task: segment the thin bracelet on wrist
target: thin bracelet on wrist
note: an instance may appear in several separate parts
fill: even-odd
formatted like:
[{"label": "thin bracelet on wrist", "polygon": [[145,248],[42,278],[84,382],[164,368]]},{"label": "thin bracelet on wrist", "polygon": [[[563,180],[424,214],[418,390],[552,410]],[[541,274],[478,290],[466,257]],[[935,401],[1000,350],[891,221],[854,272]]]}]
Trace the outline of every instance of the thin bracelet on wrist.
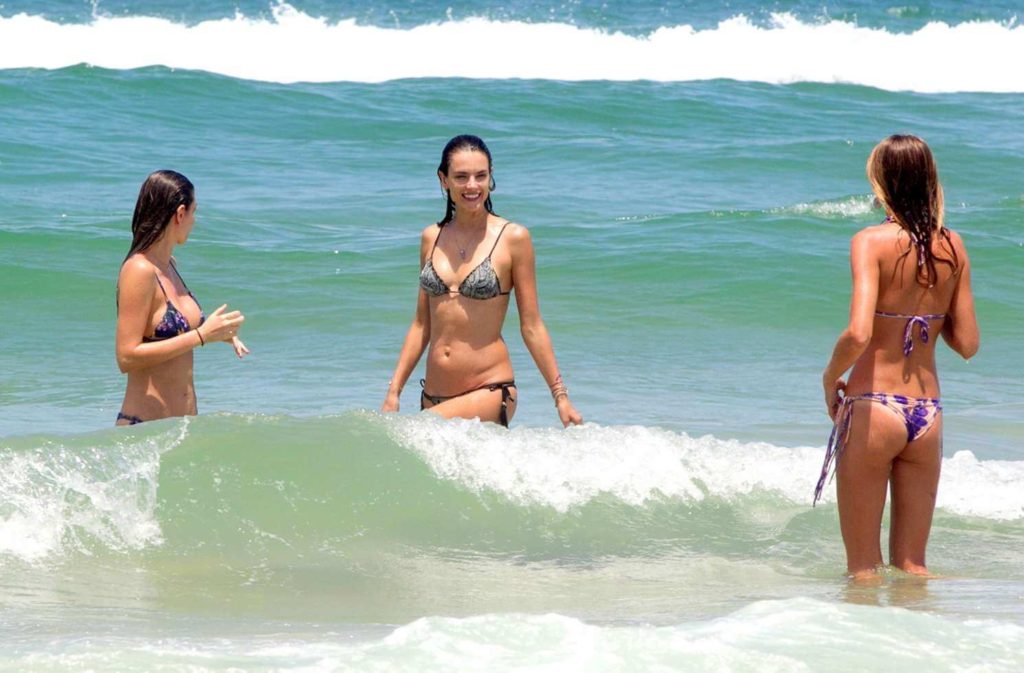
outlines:
[{"label": "thin bracelet on wrist", "polygon": [[560,397],[564,397],[568,398],[568,389],[564,382],[561,374],[558,374],[554,382],[550,386],[550,391],[556,407]]},{"label": "thin bracelet on wrist", "polygon": [[205,341],[200,332],[198,326],[195,331],[196,334],[199,339],[201,347],[205,346]]}]

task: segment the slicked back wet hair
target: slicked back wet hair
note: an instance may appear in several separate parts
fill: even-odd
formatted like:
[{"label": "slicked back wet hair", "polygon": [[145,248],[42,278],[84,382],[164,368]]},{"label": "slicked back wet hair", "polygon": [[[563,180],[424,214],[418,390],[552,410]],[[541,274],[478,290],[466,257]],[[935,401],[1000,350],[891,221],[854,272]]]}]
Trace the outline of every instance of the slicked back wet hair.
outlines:
[{"label": "slicked back wet hair", "polygon": [[[487,157],[489,173],[492,171],[492,154],[482,139],[474,135],[464,134],[453,137],[444,147],[438,168],[439,172],[447,176],[450,166],[452,155],[459,151],[480,151]],[[447,195],[446,212],[444,218],[438,222],[438,226],[443,226],[453,220],[455,213],[455,207],[450,195]],[[490,193],[484,204],[487,212],[494,215]],[[496,186],[492,172],[491,174],[489,190],[493,191]]]},{"label": "slicked back wet hair", "polygon": [[169,170],[159,170],[150,174],[141,186],[134,212],[131,226],[133,238],[130,249],[125,259],[152,246],[161,237],[180,206],[190,208],[195,199],[194,185],[182,174]]}]

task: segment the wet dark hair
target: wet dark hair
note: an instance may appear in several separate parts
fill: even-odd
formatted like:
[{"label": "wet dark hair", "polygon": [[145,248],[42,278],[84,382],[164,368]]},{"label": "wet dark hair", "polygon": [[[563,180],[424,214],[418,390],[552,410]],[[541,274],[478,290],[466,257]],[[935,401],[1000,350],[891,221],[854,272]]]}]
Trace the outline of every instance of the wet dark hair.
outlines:
[{"label": "wet dark hair", "polygon": [[180,206],[190,207],[195,199],[194,185],[182,174],[169,170],[159,170],[150,174],[141,186],[134,212],[131,226],[133,238],[126,260],[134,254],[149,248],[161,237]]},{"label": "wet dark hair", "polygon": [[[955,247],[951,244],[948,231],[943,227],[944,215],[944,198],[934,158],[927,144],[915,135],[897,135],[887,137],[873,149],[867,163],[867,175],[877,198],[887,210],[890,218],[909,234],[912,246],[899,258],[904,260],[915,247],[917,252],[917,280],[920,285],[931,286],[937,279],[936,261],[951,266],[955,272],[959,265]],[[952,259],[935,256],[932,250],[932,237],[937,234],[948,244]]]},{"label": "wet dark hair", "polygon": [[[492,154],[482,139],[473,135],[464,134],[453,137],[444,147],[438,168],[438,172],[447,176],[449,169],[452,155],[456,152],[465,150],[482,152],[487,158],[489,171],[492,171]],[[438,222],[438,226],[443,226],[453,220],[455,212],[454,204],[449,194],[447,195],[446,212],[444,218]],[[490,196],[489,194],[484,204],[487,212],[493,215],[495,214]],[[492,173],[488,190],[493,191],[496,186]]]}]

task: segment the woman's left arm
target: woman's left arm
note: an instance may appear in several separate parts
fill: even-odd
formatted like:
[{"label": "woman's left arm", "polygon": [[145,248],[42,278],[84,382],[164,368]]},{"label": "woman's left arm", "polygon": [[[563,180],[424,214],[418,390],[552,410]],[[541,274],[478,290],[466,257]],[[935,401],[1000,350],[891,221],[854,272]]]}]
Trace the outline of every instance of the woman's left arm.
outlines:
[{"label": "woman's left arm", "polygon": [[845,388],[845,381],[841,378],[866,349],[872,338],[874,314],[877,303],[879,283],[879,262],[872,250],[870,230],[863,230],[855,235],[851,242],[850,260],[853,285],[848,326],[839,337],[835,345],[832,356],[823,374],[823,383],[827,412],[834,421],[840,403],[839,392]]},{"label": "woman's left arm", "polygon": [[552,392],[560,419],[564,426],[581,424],[583,419],[571,402],[560,374],[548,331],[541,318],[537,293],[535,269],[535,255],[528,229],[520,225],[512,224],[507,235],[511,254],[513,283],[520,319],[521,335],[539,370]]}]

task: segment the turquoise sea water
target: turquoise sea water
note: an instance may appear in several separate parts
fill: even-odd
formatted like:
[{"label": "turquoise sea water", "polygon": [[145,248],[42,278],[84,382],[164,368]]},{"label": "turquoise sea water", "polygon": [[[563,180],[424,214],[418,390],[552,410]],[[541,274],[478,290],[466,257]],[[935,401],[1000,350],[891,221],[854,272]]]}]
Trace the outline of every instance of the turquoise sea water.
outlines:
[{"label": "turquoise sea water", "polygon": [[[710,9],[703,3],[505,3],[463,9],[436,3],[150,3],[6,2],[0,5],[0,580],[0,670],[1019,670],[1024,664],[1024,365],[1023,86],[1013,68],[986,68],[1024,57],[1018,3],[842,3],[738,3]],[[963,235],[970,251],[983,348],[968,364],[940,350],[945,410],[945,462],[928,563],[947,580],[920,583],[893,574],[879,590],[847,588],[833,490],[816,509],[809,506],[828,429],[818,377],[848,313],[848,238],[877,220],[863,171],[869,148],[891,132],[919,133],[936,153],[946,193],[949,225]],[[512,430],[419,417],[415,374],[395,418],[376,414],[415,303],[418,230],[444,212],[434,173],[443,142],[461,131],[481,134],[495,154],[497,213],[529,226],[535,239],[542,310],[575,402],[590,424],[563,432],[510,313],[506,329],[522,400]],[[200,416],[114,430],[124,384],[113,359],[114,278],[128,246],[130,214],[141,179],[160,166],[182,171],[197,184],[200,219],[177,258],[183,275],[207,311],[227,301],[247,314],[244,337],[254,354],[239,363],[226,347],[196,352]],[[758,39],[805,50],[799,59],[748,50]],[[573,46],[562,60],[531,60],[551,39]],[[890,66],[871,58],[878,47],[910,54]]]}]

